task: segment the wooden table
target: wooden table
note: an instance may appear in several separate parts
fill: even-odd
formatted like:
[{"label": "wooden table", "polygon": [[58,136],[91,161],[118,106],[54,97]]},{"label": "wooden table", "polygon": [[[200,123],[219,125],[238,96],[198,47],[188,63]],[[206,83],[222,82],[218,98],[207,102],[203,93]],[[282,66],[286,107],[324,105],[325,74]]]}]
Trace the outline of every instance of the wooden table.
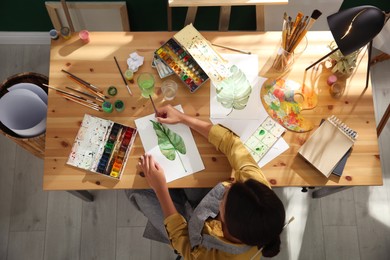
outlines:
[{"label": "wooden table", "polygon": [[[171,102],[163,101],[160,88],[162,80],[158,76],[156,70],[151,67],[152,53],[175,33],[167,32],[92,32],[90,44],[83,44],[76,34],[67,41],[61,39],[52,42],[51,49],[49,84],[62,89],[66,86],[78,86],[60,70],[64,69],[105,90],[111,85],[117,86],[119,90],[117,98],[124,100],[126,107],[123,113],[114,112],[109,114],[92,110],[66,100],[52,90],[49,90],[43,188],[45,190],[78,190],[148,188],[148,184],[145,179],[139,176],[136,167],[139,158],[144,152],[139,136],[136,139],[121,181],[115,181],[105,177],[68,166],[66,162],[79,127],[85,113],[108,119],[134,127],[134,119],[154,113],[150,100],[140,97],[140,92],[136,84],[129,84],[135,96],[128,95],[113,58],[115,55],[122,69],[127,69],[126,61],[130,53],[135,51],[140,55],[145,57],[144,64],[135,75],[147,71],[155,74],[156,88],[154,99],[157,106],[169,103],[173,105],[181,104],[186,113],[204,120],[209,120],[209,82],[205,83],[197,92],[191,94],[175,75],[169,77],[179,83],[178,96]],[[315,109],[304,111],[304,115],[318,126],[321,119],[334,114],[360,134],[341,178],[334,176],[326,178],[317,172],[298,155],[297,150],[313,132],[303,133],[288,132],[283,136],[290,146],[288,150],[263,167],[263,171],[274,187],[294,186],[302,187],[382,185],[382,177],[371,88],[363,92],[365,83],[366,55],[358,60],[358,66],[353,75],[347,79],[345,93],[340,99],[331,98],[326,81],[331,72],[322,66],[310,70],[305,74],[305,68],[328,52],[327,44],[333,39],[329,32],[308,32],[308,48],[296,61],[288,78],[300,82],[305,81],[307,85],[316,88],[319,94],[319,103]],[[213,43],[251,51],[259,56],[259,76],[263,73],[280,39],[280,32],[201,32],[204,37]],[[205,166],[203,171],[169,183],[169,187],[212,187],[217,183],[229,178],[231,169],[225,156],[217,151],[199,134],[192,132]],[[232,53],[228,49],[216,48],[219,53]]]}]

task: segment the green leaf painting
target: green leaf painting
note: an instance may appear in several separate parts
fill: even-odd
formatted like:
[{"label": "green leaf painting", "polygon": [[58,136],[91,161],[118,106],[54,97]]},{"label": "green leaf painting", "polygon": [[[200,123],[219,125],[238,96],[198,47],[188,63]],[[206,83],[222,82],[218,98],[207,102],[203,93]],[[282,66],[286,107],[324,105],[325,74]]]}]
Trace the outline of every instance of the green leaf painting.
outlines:
[{"label": "green leaf painting", "polygon": [[231,68],[231,76],[227,78],[218,84],[216,86],[217,97],[217,101],[221,103],[223,107],[232,109],[230,112],[234,109],[241,110],[245,108],[248,102],[250,95],[252,91],[252,87],[245,75],[240,69],[233,65]]},{"label": "green leaf painting", "polygon": [[161,152],[167,159],[172,161],[175,160],[177,154],[185,170],[186,170],[180,157],[179,154],[180,153],[184,155],[186,154],[186,147],[184,141],[182,137],[171,130],[167,127],[159,123],[152,120],[150,120],[153,125],[153,129],[154,129],[158,138],[158,144]]}]

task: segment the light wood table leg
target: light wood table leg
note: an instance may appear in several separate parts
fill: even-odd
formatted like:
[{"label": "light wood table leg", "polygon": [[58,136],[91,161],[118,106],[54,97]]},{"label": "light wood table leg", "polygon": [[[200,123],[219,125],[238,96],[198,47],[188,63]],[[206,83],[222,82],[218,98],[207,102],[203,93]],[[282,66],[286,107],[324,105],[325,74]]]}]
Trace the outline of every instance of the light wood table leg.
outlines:
[{"label": "light wood table leg", "polygon": [[231,6],[221,6],[220,9],[219,26],[219,31],[228,31],[229,27],[230,19],[231,10]]},{"label": "light wood table leg", "polygon": [[83,200],[88,202],[92,202],[94,200],[94,196],[88,191],[84,190],[70,190],[72,191],[67,191],[71,194]]},{"label": "light wood table leg", "polygon": [[256,5],[256,30],[259,31],[264,31],[265,29],[264,11],[264,5]]},{"label": "light wood table leg", "polygon": [[194,24],[197,12],[198,7],[188,7],[188,8],[187,12],[184,26],[186,26],[192,23],[193,24]]}]

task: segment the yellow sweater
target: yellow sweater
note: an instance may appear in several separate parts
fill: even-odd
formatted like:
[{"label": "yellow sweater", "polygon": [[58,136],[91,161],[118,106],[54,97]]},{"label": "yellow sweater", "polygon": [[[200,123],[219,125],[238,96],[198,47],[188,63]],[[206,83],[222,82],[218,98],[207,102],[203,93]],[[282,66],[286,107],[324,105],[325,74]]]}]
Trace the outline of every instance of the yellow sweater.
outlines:
[{"label": "yellow sweater", "polygon": [[[237,136],[229,130],[219,125],[214,125],[211,129],[208,138],[209,142],[215,146],[220,151],[226,155],[235,173],[235,180],[243,182],[249,179],[254,179],[266,185],[271,188],[268,182],[260,169]],[[230,254],[216,249],[207,249],[201,246],[191,249],[189,238],[187,221],[179,214],[175,214],[166,218],[164,222],[172,247],[185,259],[205,259],[209,260],[216,259],[251,259],[258,251],[257,247],[253,247],[243,254],[237,255]],[[234,244],[223,237],[222,225],[220,221],[215,219],[210,219],[205,222],[202,233],[214,236],[218,238],[225,243]],[[259,253],[256,259],[261,258]],[[227,182],[223,185],[229,185]]]}]

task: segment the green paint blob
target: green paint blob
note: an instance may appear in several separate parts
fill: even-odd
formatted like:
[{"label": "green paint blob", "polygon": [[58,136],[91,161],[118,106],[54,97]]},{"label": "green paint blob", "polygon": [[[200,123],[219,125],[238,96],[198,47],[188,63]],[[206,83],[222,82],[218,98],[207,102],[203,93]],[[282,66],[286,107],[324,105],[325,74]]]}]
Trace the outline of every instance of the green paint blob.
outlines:
[{"label": "green paint blob", "polygon": [[259,135],[264,135],[265,133],[265,131],[264,130],[260,130]]}]

